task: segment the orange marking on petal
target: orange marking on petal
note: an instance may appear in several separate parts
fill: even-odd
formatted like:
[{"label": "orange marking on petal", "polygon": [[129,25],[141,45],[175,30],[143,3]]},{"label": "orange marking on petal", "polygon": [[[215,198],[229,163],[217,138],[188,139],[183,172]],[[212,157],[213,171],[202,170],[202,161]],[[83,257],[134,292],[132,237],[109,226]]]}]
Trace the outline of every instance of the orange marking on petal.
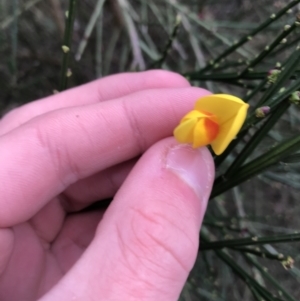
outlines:
[{"label": "orange marking on petal", "polygon": [[210,119],[206,118],[204,121],[204,124],[208,138],[208,139],[211,143],[217,136],[219,132],[219,124]]}]

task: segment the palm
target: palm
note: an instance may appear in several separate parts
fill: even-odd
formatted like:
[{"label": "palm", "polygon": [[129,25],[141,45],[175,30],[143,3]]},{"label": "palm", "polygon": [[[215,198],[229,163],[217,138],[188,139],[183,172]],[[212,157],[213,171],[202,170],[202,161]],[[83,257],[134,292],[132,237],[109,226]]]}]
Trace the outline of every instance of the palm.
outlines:
[{"label": "palm", "polygon": [[84,251],[92,239],[98,223],[102,216],[102,212],[88,212],[76,214],[66,214],[57,197],[53,200],[29,221],[12,227],[14,239],[13,247],[9,255],[10,259],[5,268],[4,273],[0,279],[0,300],[20,300],[24,301],[29,300],[35,300],[46,292],[60,280],[63,275],[67,272],[78,259]]}]

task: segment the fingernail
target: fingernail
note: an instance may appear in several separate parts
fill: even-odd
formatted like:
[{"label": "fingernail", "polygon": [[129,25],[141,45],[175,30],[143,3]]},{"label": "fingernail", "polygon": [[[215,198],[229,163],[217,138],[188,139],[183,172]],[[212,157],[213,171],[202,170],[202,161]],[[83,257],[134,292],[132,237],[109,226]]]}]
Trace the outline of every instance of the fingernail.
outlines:
[{"label": "fingernail", "polygon": [[211,191],[213,181],[214,177],[214,167],[213,160],[209,151],[205,148],[194,149],[188,145],[175,145],[169,149],[167,156],[166,167],[179,177],[188,185],[192,188],[200,199],[207,200]]}]

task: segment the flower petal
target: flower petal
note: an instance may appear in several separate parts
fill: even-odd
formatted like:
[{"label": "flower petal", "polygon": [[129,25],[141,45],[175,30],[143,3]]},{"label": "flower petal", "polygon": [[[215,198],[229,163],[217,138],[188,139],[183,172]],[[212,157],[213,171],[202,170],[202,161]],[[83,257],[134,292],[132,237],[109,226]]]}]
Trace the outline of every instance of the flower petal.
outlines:
[{"label": "flower petal", "polygon": [[210,144],[216,137],[218,135],[219,129],[219,125],[213,121],[209,119],[205,118],[201,118],[197,123],[194,130],[193,148],[196,148]]},{"label": "flower petal", "polygon": [[176,127],[174,131],[174,135],[178,142],[185,143],[192,143],[194,148],[206,145],[210,143],[215,139],[217,135],[219,130],[219,126],[217,121],[217,117],[209,112],[194,110],[185,115],[180,122],[180,124]]},{"label": "flower petal", "polygon": [[238,111],[234,117],[230,119],[226,122],[220,125],[220,128],[219,133],[215,140],[211,143],[212,148],[216,155],[220,155],[227,148],[231,141],[235,138],[242,126],[245,120],[247,114],[247,110],[249,106],[246,103],[245,105],[240,107]]},{"label": "flower petal", "polygon": [[208,115],[204,112],[200,112],[196,110],[192,110],[192,111],[186,114],[181,120],[179,125],[175,128],[174,132],[174,136],[177,140],[178,142],[185,143],[193,143],[194,134],[194,128],[199,119],[200,119],[207,116]]},{"label": "flower petal", "polygon": [[240,109],[240,108],[246,106],[248,109],[248,105],[240,99],[234,96],[225,94],[214,94],[203,97],[196,102],[195,107],[196,110],[207,111],[217,116],[219,124],[221,125],[226,122],[230,119],[234,117]]},{"label": "flower petal", "polygon": [[197,123],[198,119],[196,118],[192,118],[184,120],[183,120],[175,129],[173,134],[177,141],[181,143],[193,143],[193,139],[194,129]]},{"label": "flower petal", "polygon": [[193,118],[197,118],[198,119],[207,117],[212,115],[213,114],[204,111],[194,110],[191,111],[184,116],[180,122],[184,122],[185,120]]},{"label": "flower petal", "polygon": [[217,136],[218,136],[219,132],[219,128],[220,128],[216,118],[214,118],[214,120],[206,118],[204,121],[204,124],[209,141],[214,141]]},{"label": "flower petal", "polygon": [[219,155],[226,149],[229,144],[236,136],[243,124],[246,117],[247,111],[249,105],[238,98],[234,96],[225,94],[217,94],[213,95],[206,96],[198,100],[195,105],[195,109],[203,111],[203,110],[208,111],[213,114],[217,116],[220,127],[219,132],[215,140],[210,143],[215,154]]}]

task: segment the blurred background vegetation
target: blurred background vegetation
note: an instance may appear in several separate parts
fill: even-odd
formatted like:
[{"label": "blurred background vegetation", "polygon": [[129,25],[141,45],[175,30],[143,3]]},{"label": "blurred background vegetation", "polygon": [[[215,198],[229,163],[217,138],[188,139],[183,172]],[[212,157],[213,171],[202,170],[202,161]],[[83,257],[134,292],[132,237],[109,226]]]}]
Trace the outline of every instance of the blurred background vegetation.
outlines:
[{"label": "blurred background vegetation", "polygon": [[[217,170],[217,178],[201,235],[201,253],[181,295],[181,300],[190,301],[196,300],[293,301],[300,300],[300,271],[296,265],[300,261],[299,242],[299,220],[300,156],[297,152],[300,148],[299,136],[300,122],[298,105],[300,101],[299,56],[300,1],[262,0],[258,1],[242,0],[79,0],[0,0],[0,113],[3,114],[14,107],[67,88],[79,85],[110,74],[126,71],[137,71],[155,68],[169,69],[185,75],[193,85],[204,87],[214,92],[235,94],[251,104],[250,114],[242,131],[225,154],[215,159]],[[266,110],[261,117],[256,109],[262,107]]]}]

